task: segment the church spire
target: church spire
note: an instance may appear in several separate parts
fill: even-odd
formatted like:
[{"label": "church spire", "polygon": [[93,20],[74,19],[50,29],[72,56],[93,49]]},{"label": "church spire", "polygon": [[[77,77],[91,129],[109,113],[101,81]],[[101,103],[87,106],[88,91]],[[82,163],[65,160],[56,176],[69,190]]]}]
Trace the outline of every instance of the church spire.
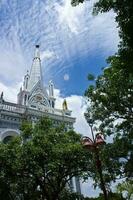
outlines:
[{"label": "church spire", "polygon": [[34,86],[38,83],[39,80],[42,85],[42,78],[41,63],[39,48],[39,45],[36,45],[35,52],[32,65],[30,73],[30,78],[28,84],[28,91],[31,91]]}]

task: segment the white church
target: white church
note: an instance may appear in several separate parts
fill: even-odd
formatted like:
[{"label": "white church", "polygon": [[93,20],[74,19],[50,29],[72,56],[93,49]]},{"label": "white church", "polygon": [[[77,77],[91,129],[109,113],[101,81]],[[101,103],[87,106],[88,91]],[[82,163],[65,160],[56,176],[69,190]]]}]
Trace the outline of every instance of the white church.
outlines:
[{"label": "white church", "polygon": [[[55,107],[54,86],[52,81],[49,81],[49,83],[48,88],[44,87],[41,66],[41,62],[39,49],[39,45],[36,45],[35,50],[33,61],[30,72],[30,74],[27,70],[27,74],[24,76],[23,87],[21,87],[17,97],[17,103],[15,103],[9,102],[4,100],[4,95],[2,91],[0,91],[1,92],[0,101],[0,141],[6,142],[10,140],[12,136],[13,137],[19,134],[20,134],[20,126],[22,122],[22,120],[26,118],[25,117],[29,120],[34,124],[39,118],[44,116],[48,117],[53,121],[55,125],[59,125],[60,123],[64,123],[67,130],[72,129],[73,129],[73,125],[75,121],[75,118],[71,117],[71,112],[72,111],[68,110],[66,101],[64,100],[63,104],[62,109],[56,109]],[[72,180],[72,188],[76,191],[80,193],[81,192],[80,188],[80,184],[78,178],[75,178],[75,180]]]}]

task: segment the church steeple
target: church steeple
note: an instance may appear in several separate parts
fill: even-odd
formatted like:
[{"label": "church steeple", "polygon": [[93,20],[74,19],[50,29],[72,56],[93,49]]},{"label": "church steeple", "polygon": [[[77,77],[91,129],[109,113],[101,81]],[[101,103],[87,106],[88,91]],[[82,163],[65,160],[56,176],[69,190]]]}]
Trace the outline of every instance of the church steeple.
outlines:
[{"label": "church steeple", "polygon": [[30,78],[28,84],[28,91],[31,91],[34,86],[40,81],[40,82],[42,86],[42,81],[43,83],[42,78],[41,63],[39,48],[39,45],[36,45],[35,52],[32,65],[30,73]]},{"label": "church steeple", "polygon": [[18,102],[19,104],[40,109],[43,109],[43,107],[50,107],[54,108],[54,104],[55,100],[54,95],[54,86],[52,82],[53,81],[50,81],[49,86],[49,94],[47,91],[46,87],[43,86],[42,74],[41,67],[41,62],[39,49],[39,45],[36,45],[33,61],[31,68],[30,75],[27,71],[27,73],[24,78],[24,82],[23,87],[20,91],[18,95]]}]

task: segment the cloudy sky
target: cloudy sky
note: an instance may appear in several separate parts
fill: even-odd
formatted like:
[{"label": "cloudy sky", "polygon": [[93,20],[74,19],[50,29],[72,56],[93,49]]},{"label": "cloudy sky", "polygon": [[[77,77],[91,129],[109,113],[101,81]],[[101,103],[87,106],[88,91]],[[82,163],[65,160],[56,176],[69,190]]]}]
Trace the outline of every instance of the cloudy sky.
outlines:
[{"label": "cloudy sky", "polygon": [[[76,131],[80,132],[85,135],[90,134],[86,123],[83,116],[85,109],[83,94],[88,85],[87,76],[88,73],[92,73],[97,75],[101,72],[101,68],[106,66],[106,58],[116,52],[119,39],[113,12],[111,12],[104,14],[100,14],[97,16],[92,16],[92,7],[95,0],[88,1],[76,7],[72,7],[69,0],[0,0],[0,92],[4,91],[5,100],[15,101],[18,90],[22,83],[23,77],[26,72],[31,66],[34,53],[34,45],[39,44],[40,46],[44,84],[47,85],[48,81],[52,79],[55,85],[56,90],[55,92],[57,99],[56,106],[60,108],[64,97],[67,99],[69,108],[73,110],[73,116],[78,116],[75,126]],[[92,191],[91,186],[87,190],[88,186],[84,185],[83,191],[87,194],[93,195],[95,191]]]}]

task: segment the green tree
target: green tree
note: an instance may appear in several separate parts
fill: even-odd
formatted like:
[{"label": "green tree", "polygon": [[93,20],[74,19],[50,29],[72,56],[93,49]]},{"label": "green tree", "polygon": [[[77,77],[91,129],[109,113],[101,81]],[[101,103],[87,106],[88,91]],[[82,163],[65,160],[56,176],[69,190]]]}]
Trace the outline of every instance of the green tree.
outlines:
[{"label": "green tree", "polygon": [[63,200],[84,200],[84,199],[83,195],[81,195],[77,193],[72,192],[69,190],[65,188],[61,193],[60,195],[60,199]]},{"label": "green tree", "polygon": [[[68,187],[71,178],[77,176],[82,177],[85,172],[88,171],[88,155],[84,150],[80,142],[81,136],[77,134],[72,130],[65,132],[63,126],[57,127],[53,127],[52,123],[49,119],[43,118],[33,127],[29,122],[25,122],[22,126],[21,130],[22,132],[21,136],[12,140],[8,144],[0,143],[0,187],[0,194],[7,195],[7,200],[8,199],[14,199],[12,198],[18,197],[25,200],[39,200],[43,199],[52,200],[61,199],[60,195],[64,188]],[[2,197],[5,200],[6,198]]]},{"label": "green tree", "polygon": [[[93,13],[97,14],[100,12],[107,12],[113,10],[116,15],[115,19],[118,24],[119,30],[120,42],[118,48],[118,52],[113,56],[109,57],[107,61],[108,65],[103,71],[103,74],[99,75],[94,83],[95,84],[90,85],[85,94],[88,98],[90,104],[87,112],[91,114],[96,123],[100,125],[98,129],[107,136],[112,134],[113,140],[113,144],[107,145],[108,151],[107,151],[110,161],[115,162],[114,172],[114,179],[119,176],[120,177],[132,177],[133,167],[132,168],[133,158],[133,142],[133,107],[132,109],[133,101],[133,64],[133,5],[133,0],[123,0],[125,1],[117,0],[99,0],[94,4]],[[79,0],[73,0],[71,4],[76,5],[83,2]],[[104,159],[106,165],[109,161]]]},{"label": "green tree", "polygon": [[127,200],[131,200],[133,197],[133,180],[128,180],[128,181],[120,183],[117,185],[117,192],[121,194],[125,192],[127,193],[126,196]]}]

